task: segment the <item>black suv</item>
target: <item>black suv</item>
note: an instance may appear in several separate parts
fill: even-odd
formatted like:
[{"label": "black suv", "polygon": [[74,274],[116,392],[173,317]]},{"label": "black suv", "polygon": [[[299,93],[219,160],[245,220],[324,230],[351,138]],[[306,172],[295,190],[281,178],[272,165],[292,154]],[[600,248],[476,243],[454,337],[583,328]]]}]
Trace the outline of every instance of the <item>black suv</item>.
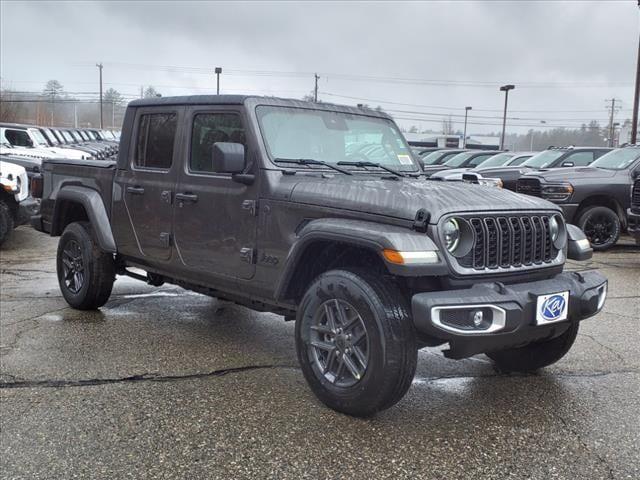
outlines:
[{"label": "black suv", "polygon": [[296,349],[302,373],[319,399],[334,409],[354,415],[370,415],[399,402],[413,381],[419,348],[447,344],[446,356],[459,359],[485,352],[502,370],[533,371],[562,359],[575,340],[581,320],[599,313],[606,298],[606,279],[596,271],[563,272],[566,259],[586,260],[593,253],[581,230],[565,222],[560,208],[552,203],[492,187],[425,180],[396,124],[386,114],[367,109],[272,98],[223,95],[155,98],[128,103],[117,162],[83,160],[53,160],[44,163],[42,214],[33,218],[34,227],[60,237],[57,261],[58,281],[65,300],[76,309],[97,309],[108,301],[116,275],[127,275],[159,285],[165,282],[295,320]]},{"label": "black suv", "polygon": [[627,146],[605,154],[588,167],[567,168],[545,171],[531,172],[522,176],[517,182],[517,192],[544,198],[560,205],[568,222],[575,223],[585,232],[595,250],[604,250],[614,245],[629,223],[627,213],[630,206],[630,189],[634,179],[640,172],[640,146]]},{"label": "black suv", "polygon": [[574,167],[587,166],[604,154],[612,150],[611,148],[597,147],[552,147],[547,150],[541,152],[533,156],[519,166],[509,167],[498,167],[486,169],[482,169],[481,175],[485,178],[498,178],[502,180],[503,188],[515,191],[517,182],[521,175],[534,170],[551,169],[563,167]]}]

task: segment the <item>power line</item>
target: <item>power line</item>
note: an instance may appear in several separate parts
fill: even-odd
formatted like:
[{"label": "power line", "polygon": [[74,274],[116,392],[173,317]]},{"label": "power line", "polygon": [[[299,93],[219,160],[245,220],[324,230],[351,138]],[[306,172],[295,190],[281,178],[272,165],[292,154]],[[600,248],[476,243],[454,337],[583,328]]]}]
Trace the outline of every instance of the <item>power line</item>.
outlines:
[{"label": "power line", "polygon": [[[362,81],[401,84],[412,84],[419,85],[481,87],[494,88],[501,85],[501,81],[485,80],[432,79],[362,75],[334,72],[315,72],[235,69],[226,69],[229,75],[242,76],[287,77],[299,77],[303,78],[317,74],[327,78],[351,81]],[[630,86],[633,82],[583,82],[569,81],[565,82],[551,81],[523,81],[514,81],[524,88],[610,88],[614,86]],[[206,75],[210,73],[212,67],[202,67],[167,65],[159,65],[117,62],[108,62],[108,66],[150,70],[149,69],[172,72],[185,72]],[[76,65],[84,66],[88,63],[80,63]]]}]

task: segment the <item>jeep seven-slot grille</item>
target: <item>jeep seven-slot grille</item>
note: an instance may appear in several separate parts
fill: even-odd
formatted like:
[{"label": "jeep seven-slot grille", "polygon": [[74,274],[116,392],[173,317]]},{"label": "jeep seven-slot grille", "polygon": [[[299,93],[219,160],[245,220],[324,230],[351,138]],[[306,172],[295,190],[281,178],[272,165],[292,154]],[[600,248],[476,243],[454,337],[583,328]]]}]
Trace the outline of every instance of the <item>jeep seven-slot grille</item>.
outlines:
[{"label": "jeep seven-slot grille", "polygon": [[634,211],[640,211],[640,179],[636,179],[638,180],[635,180],[633,188],[632,193],[631,205]]},{"label": "jeep seven-slot grille", "polygon": [[461,267],[479,270],[540,265],[552,262],[556,257],[559,251],[552,245],[549,229],[549,216],[541,215],[525,216],[472,217],[467,219],[474,235],[473,246],[466,256],[456,259]]},{"label": "jeep seven-slot grille", "polygon": [[528,195],[533,196],[541,197],[542,193],[541,185],[539,180],[534,178],[520,178],[517,182],[516,188],[516,192],[519,193]]}]

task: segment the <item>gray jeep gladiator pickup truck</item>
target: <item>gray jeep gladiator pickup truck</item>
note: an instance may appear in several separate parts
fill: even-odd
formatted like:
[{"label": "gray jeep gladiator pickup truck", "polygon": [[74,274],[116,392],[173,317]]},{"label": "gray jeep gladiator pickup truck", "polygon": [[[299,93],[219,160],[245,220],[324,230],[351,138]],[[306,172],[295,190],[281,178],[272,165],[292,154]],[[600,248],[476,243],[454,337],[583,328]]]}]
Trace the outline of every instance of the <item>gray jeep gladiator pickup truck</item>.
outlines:
[{"label": "gray jeep gladiator pickup truck", "polygon": [[503,371],[531,371],[550,365],[564,356],[575,340],[580,321],[597,313],[604,305],[607,281],[598,271],[562,272],[566,259],[587,260],[593,251],[580,229],[565,223],[560,207],[547,201],[491,187],[426,180],[395,123],[385,114],[367,109],[272,98],[236,96],[191,96],[137,100],[128,104],[117,162],[86,160],[50,160],[43,163],[41,214],[32,218],[33,226],[60,238],[57,256],[58,280],[65,299],[75,309],[96,309],[108,301],[116,275],[129,275],[156,285],[166,282],[262,311],[271,311],[296,320],[295,332],[298,360],[311,389],[328,407],[356,416],[368,416],[397,403],[412,384],[419,348],[448,344],[445,355],[456,360],[485,352]]}]

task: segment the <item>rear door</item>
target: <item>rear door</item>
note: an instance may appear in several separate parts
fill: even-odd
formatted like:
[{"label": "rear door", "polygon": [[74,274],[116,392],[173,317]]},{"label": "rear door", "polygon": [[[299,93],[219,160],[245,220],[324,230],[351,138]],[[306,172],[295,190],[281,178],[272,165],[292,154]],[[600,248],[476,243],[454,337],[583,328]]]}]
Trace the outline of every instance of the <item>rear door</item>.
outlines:
[{"label": "rear door", "polygon": [[212,164],[212,146],[218,141],[244,144],[246,158],[251,158],[251,152],[246,140],[246,125],[242,106],[190,107],[187,112],[185,148],[178,177],[174,223],[176,247],[179,260],[196,279],[203,276],[251,279],[255,271],[256,224],[258,184],[246,185],[234,181],[231,174],[216,172]]},{"label": "rear door", "polygon": [[118,251],[124,255],[152,262],[157,260],[166,261],[171,257],[173,228],[172,229],[174,195],[178,166],[176,159],[179,143],[179,128],[183,111],[182,107],[140,108],[136,113],[127,170],[118,170],[115,177],[114,212],[118,220],[114,224],[114,230],[123,230],[114,232],[119,240]]}]

